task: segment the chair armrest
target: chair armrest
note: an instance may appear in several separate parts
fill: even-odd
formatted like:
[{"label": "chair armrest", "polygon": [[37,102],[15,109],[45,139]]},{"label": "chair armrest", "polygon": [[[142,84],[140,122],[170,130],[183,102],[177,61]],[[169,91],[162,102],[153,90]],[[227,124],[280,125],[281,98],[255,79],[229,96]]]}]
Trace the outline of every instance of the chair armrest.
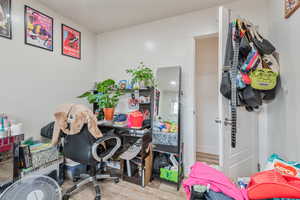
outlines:
[{"label": "chair armrest", "polygon": [[[95,160],[97,160],[99,162],[106,161],[113,156],[120,147],[121,145],[121,139],[119,137],[112,135],[108,135],[101,138],[94,143],[92,147],[92,154]],[[117,144],[116,144],[114,148],[110,150],[110,152],[103,157],[98,155],[97,151],[98,147],[100,144],[113,139],[115,139]]]}]

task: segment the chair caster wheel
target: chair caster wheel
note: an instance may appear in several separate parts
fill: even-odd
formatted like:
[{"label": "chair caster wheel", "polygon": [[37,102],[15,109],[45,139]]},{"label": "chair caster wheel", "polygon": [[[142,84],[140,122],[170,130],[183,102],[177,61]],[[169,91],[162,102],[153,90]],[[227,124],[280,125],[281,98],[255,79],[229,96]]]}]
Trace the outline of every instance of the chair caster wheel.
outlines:
[{"label": "chair caster wheel", "polygon": [[72,182],[73,180],[73,184],[74,183],[78,182],[80,179],[81,178],[73,178]]},{"label": "chair caster wheel", "polygon": [[114,179],[114,183],[116,184],[120,182],[120,179],[118,178],[116,179]]},{"label": "chair caster wheel", "polygon": [[97,196],[99,197],[95,197],[95,200],[101,200],[101,197]]},{"label": "chair caster wheel", "polygon": [[70,196],[68,195],[64,195],[62,199],[63,200],[69,200]]}]

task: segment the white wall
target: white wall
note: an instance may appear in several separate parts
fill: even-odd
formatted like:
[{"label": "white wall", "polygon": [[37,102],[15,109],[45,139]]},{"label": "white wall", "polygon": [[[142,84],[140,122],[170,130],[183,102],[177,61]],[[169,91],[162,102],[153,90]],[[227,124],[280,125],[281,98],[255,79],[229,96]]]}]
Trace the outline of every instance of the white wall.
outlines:
[{"label": "white wall", "polygon": [[[85,102],[74,98],[81,93],[91,88],[95,79],[96,63],[95,53],[96,49],[96,36],[83,27],[76,24],[67,19],[33,0],[14,0],[12,4],[13,30],[13,38],[11,41],[0,37],[0,54],[1,58],[0,63],[0,112],[5,112],[15,119],[23,123],[27,136],[38,136],[40,128],[52,120],[52,116],[55,108],[58,104],[72,102]],[[30,46],[24,44],[24,4],[28,5],[54,18],[54,52],[51,52]],[[64,23],[82,32],[82,61],[61,55],[61,23]]]},{"label": "white wall", "polygon": [[286,157],[287,159],[300,161],[300,148],[299,150],[300,141],[299,126],[298,126],[300,114],[300,105],[299,107],[300,97],[299,93],[300,89],[299,75],[300,73],[299,60],[300,28],[300,10],[296,11],[290,18],[284,20],[284,3],[280,0],[269,0],[269,6],[270,38],[275,44],[280,54],[281,71],[282,85],[280,91],[275,101],[272,102],[268,107],[268,138],[270,139],[269,146],[269,153],[277,153]]},{"label": "white wall", "polygon": [[[195,52],[195,44],[194,37],[214,33],[218,31],[218,7],[203,10],[150,23],[98,35],[97,43],[98,47],[97,57],[98,77],[103,79],[110,77],[116,79],[124,79],[126,76],[125,69],[136,65],[141,61],[154,67],[173,66],[181,65],[183,69],[182,83],[184,94],[183,98],[182,119],[182,132],[184,135],[184,141],[185,145],[184,150],[185,167],[189,166],[195,161],[196,138],[195,132],[194,99],[195,95],[194,90]],[[225,5],[225,6],[233,9],[233,11],[249,18],[254,23],[259,24],[263,32],[267,32],[268,28],[267,17],[267,0],[253,0],[249,1],[243,0]]]},{"label": "white wall", "polygon": [[219,136],[218,127],[215,122],[218,115],[218,96],[219,92],[218,79],[218,36],[215,36],[206,38],[200,38],[196,40],[196,64],[195,83],[196,85],[195,90],[196,100],[195,104],[196,112],[196,117],[197,147],[197,152],[201,152],[219,155]]}]

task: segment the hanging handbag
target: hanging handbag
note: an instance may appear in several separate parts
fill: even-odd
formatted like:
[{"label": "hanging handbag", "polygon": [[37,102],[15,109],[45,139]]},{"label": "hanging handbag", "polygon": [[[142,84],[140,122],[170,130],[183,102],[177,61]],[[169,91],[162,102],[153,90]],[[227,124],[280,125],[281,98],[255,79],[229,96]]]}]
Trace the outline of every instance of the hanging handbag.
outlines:
[{"label": "hanging handbag", "polygon": [[243,73],[241,72],[243,82],[247,85],[250,85],[251,84],[251,80],[248,74]]},{"label": "hanging handbag", "polygon": [[245,35],[244,35],[241,40],[240,47],[240,49],[239,49],[241,57],[246,58],[247,58],[247,54],[248,56],[250,52],[251,52],[252,48],[249,41],[247,36]]},{"label": "hanging handbag", "polygon": [[242,30],[240,30],[242,34],[242,38],[241,39],[239,51],[240,51],[240,56],[243,58],[247,58],[247,57],[251,51],[252,49],[251,42],[250,38],[251,40],[250,34],[248,28],[248,26],[246,22],[242,21],[240,24],[240,29]]},{"label": "hanging handbag", "polygon": [[263,64],[267,67],[262,68],[262,62],[257,69],[250,74],[251,82],[251,87],[258,90],[263,90],[263,91],[267,90],[271,90],[275,88],[277,84],[277,80],[279,73],[279,65],[276,59],[273,55],[264,55],[263,60]]},{"label": "hanging handbag", "polygon": [[278,61],[273,54],[269,55],[264,55],[262,59],[263,61],[263,65],[264,63],[266,67],[272,69],[272,71],[279,74],[280,67]]},{"label": "hanging handbag", "polygon": [[277,81],[278,73],[272,71],[271,69],[267,68],[258,68],[250,74],[251,82],[251,87],[258,90],[271,90],[275,88],[277,83]]},{"label": "hanging handbag", "polygon": [[255,45],[261,56],[262,55],[269,55],[275,52],[276,50],[276,49],[273,44],[269,41],[263,38],[257,31],[253,26],[250,31],[252,36],[253,42]]},{"label": "hanging handbag", "polygon": [[257,107],[261,105],[262,105],[262,98],[260,92],[256,90],[249,86],[247,86],[243,91],[243,96],[244,104],[245,102],[246,106],[251,107]]},{"label": "hanging handbag", "polygon": [[250,74],[251,81],[251,87],[258,90],[270,90],[276,87],[278,74],[274,72],[270,69],[266,68],[259,68]]},{"label": "hanging handbag", "polygon": [[246,87],[246,85],[243,79],[243,76],[241,72],[239,70],[236,78],[237,80],[237,87],[238,89],[242,89]]},{"label": "hanging handbag", "polygon": [[222,73],[222,77],[220,89],[221,94],[226,98],[229,99],[231,98],[231,84],[230,73],[229,71],[225,71]]},{"label": "hanging handbag", "polygon": [[249,73],[251,71],[255,70],[257,67],[261,62],[261,60],[258,52],[253,46],[251,51],[248,55],[246,59],[240,68],[243,73]]},{"label": "hanging handbag", "polygon": [[[220,90],[221,93],[225,98],[230,100],[231,98],[231,85],[230,72],[228,71],[224,71],[222,75],[222,78]],[[237,106],[244,106],[244,102],[242,92],[242,90],[237,90]]]},{"label": "hanging handbag", "polygon": [[276,87],[271,90],[260,91],[262,92],[263,100],[265,101],[269,101],[274,100],[277,94],[280,83],[280,76],[278,76],[277,81]]}]

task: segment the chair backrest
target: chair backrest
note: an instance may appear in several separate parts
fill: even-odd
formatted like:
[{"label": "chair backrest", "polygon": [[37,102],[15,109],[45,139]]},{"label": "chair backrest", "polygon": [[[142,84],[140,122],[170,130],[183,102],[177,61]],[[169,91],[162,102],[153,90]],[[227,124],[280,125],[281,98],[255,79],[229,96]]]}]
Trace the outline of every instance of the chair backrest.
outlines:
[{"label": "chair backrest", "polygon": [[96,140],[90,133],[88,129],[87,125],[84,125],[80,133],[73,135],[65,135],[64,140],[64,149],[63,147],[64,156],[74,161],[82,164],[91,165],[96,165],[97,161],[93,158],[92,151],[92,147]]}]

